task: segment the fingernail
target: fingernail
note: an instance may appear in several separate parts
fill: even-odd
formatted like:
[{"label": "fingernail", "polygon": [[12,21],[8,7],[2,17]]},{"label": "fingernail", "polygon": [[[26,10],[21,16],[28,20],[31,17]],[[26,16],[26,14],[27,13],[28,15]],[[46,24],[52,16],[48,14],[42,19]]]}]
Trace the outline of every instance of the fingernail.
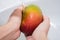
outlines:
[{"label": "fingernail", "polygon": [[24,9],[24,5],[20,5],[17,9],[23,10]]}]

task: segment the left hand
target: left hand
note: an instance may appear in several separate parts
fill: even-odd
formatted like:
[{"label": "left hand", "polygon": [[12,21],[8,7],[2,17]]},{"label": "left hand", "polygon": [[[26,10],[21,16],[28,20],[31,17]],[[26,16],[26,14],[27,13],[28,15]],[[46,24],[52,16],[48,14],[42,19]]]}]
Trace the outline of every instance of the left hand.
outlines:
[{"label": "left hand", "polygon": [[21,32],[20,31],[20,27],[22,15],[22,10],[19,8],[17,8],[13,13],[10,18],[7,24],[6,24],[2,26],[0,26],[0,40],[15,40],[19,37]]}]

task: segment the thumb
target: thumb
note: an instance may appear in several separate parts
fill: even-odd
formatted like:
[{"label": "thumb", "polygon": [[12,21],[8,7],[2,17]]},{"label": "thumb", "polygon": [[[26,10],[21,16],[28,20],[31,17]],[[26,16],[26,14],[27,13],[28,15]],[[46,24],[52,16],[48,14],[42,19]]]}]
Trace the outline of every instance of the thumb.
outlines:
[{"label": "thumb", "polygon": [[48,17],[44,16],[44,19],[42,23],[37,27],[33,33],[37,34],[36,33],[42,34],[46,34],[46,36],[48,32],[50,27],[50,21]]},{"label": "thumb", "polygon": [[32,35],[36,40],[47,40],[47,36],[50,26],[50,21],[48,17],[44,16],[44,20],[43,21],[35,30]]},{"label": "thumb", "polygon": [[19,28],[21,23],[22,15],[22,7],[18,8],[15,10],[14,11],[10,17],[10,18],[7,25],[9,25],[11,28],[13,26]]}]

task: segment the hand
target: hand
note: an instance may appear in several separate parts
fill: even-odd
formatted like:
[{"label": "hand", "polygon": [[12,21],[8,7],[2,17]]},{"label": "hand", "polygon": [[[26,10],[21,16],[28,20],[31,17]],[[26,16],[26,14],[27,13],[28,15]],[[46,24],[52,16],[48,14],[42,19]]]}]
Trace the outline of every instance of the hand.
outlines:
[{"label": "hand", "polygon": [[11,16],[7,24],[6,24],[2,26],[0,26],[0,40],[15,40],[19,37],[21,32],[20,31],[19,29],[20,27],[22,15],[22,10],[19,8],[15,10]]},{"label": "hand", "polygon": [[43,21],[35,30],[32,35],[33,36],[29,36],[28,35],[27,40],[48,40],[47,36],[50,26],[50,21],[48,17],[44,16],[44,20]]}]

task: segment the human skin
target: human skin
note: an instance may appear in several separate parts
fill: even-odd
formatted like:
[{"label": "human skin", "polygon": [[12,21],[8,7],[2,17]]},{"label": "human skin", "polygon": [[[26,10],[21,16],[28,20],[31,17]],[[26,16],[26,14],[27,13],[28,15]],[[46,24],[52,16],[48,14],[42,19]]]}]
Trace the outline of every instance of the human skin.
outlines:
[{"label": "human skin", "polygon": [[36,28],[31,36],[27,36],[27,40],[48,40],[48,38],[47,37],[50,26],[50,21],[48,17],[44,16],[44,19],[42,23]]},{"label": "human skin", "polygon": [[22,16],[22,12],[21,8],[22,7],[18,8],[15,10],[14,11],[10,17],[10,18],[7,23],[1,26],[0,27],[0,40],[15,40],[20,36],[20,32],[21,34],[19,27],[20,29],[21,20]]},{"label": "human skin", "polygon": [[[15,40],[20,36],[21,30],[20,32],[20,27],[22,15],[22,9],[23,11],[22,7],[20,7],[16,9],[12,14],[8,22],[4,25],[0,26],[0,40]],[[36,28],[31,36],[27,36],[26,39],[29,40],[48,40],[47,36],[50,26],[50,21],[48,17],[44,16],[44,19],[42,23]]]}]

